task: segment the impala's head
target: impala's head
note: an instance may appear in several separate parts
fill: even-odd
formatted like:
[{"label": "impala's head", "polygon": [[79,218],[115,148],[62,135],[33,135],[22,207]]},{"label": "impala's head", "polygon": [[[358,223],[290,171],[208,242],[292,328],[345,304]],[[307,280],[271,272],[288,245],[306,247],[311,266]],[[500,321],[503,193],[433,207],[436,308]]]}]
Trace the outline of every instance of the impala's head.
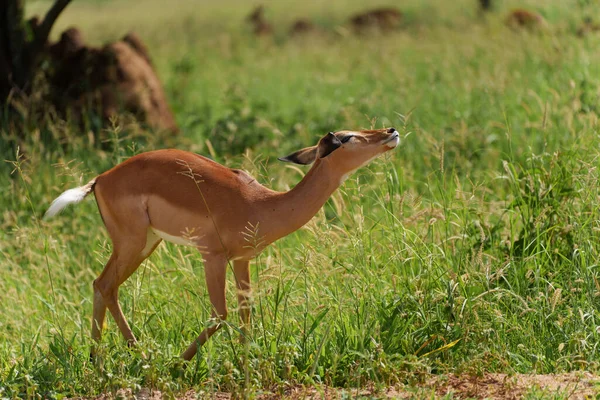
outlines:
[{"label": "impala's head", "polygon": [[325,162],[337,169],[343,174],[347,174],[366,164],[378,156],[396,147],[400,143],[399,134],[394,127],[385,129],[354,131],[346,131],[330,132],[320,139],[317,145],[299,150],[285,157],[279,158],[279,160],[305,165],[313,163]]}]

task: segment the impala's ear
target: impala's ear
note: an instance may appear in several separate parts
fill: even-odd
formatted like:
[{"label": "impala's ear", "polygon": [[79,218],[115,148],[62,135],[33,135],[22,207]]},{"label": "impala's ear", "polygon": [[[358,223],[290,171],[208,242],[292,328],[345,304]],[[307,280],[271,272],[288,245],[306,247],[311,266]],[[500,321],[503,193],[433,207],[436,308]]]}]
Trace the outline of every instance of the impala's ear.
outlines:
[{"label": "impala's ear", "polygon": [[277,158],[281,161],[290,162],[303,165],[307,165],[313,163],[317,158],[325,158],[342,144],[338,138],[331,132],[330,132],[319,141],[318,145],[302,149],[291,154],[285,157]]},{"label": "impala's ear", "polygon": [[317,153],[317,146],[313,146],[311,147],[305,148],[297,151],[287,156],[278,158],[280,161],[296,163],[296,164],[307,165],[312,163],[315,161]]},{"label": "impala's ear", "polygon": [[319,142],[318,147],[317,145],[318,151],[318,158],[324,158],[326,157],[342,145],[341,141],[335,136],[333,132],[330,132],[322,138]]}]

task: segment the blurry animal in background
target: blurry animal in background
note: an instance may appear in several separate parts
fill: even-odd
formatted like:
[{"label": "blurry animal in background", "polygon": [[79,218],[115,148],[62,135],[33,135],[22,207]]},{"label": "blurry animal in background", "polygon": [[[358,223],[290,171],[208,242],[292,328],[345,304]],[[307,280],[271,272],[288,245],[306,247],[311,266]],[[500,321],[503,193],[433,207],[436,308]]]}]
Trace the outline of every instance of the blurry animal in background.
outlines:
[{"label": "blurry animal in background", "polygon": [[577,35],[581,37],[585,36],[588,34],[600,31],[600,24],[596,23],[594,23],[592,19],[589,17],[585,17],[583,23],[577,30]]},{"label": "blurry animal in background", "polygon": [[77,28],[70,28],[62,33],[60,40],[48,47],[54,74],[49,77],[50,95],[60,111],[67,113],[73,110],[81,112],[85,109],[97,109],[106,121],[123,110],[134,114],[139,121],[147,123],[150,127],[175,133],[179,130],[169,107],[161,83],[153,69],[148,50],[140,38],[134,33],[129,33],[120,41],[98,48],[86,46],[81,33]]},{"label": "blurry animal in background", "polygon": [[257,36],[271,36],[273,33],[273,29],[271,25],[266,20],[264,16],[264,5],[258,5],[248,16],[245,20],[252,25],[253,29],[253,33]]},{"label": "blurry animal in background", "polygon": [[505,20],[505,24],[511,28],[516,29],[524,28],[528,29],[532,29],[543,28],[547,26],[545,19],[541,15],[534,12],[523,9],[516,9],[511,11],[508,15]]},{"label": "blurry animal in background", "polygon": [[306,19],[297,19],[292,25],[289,31],[289,35],[293,37],[302,35],[313,32],[317,30],[316,26],[310,21]]},{"label": "blurry animal in background", "polygon": [[369,29],[390,30],[397,28],[399,26],[402,19],[402,13],[398,10],[394,8],[380,8],[371,10],[352,16],[349,21],[351,26],[357,31],[361,31]]}]

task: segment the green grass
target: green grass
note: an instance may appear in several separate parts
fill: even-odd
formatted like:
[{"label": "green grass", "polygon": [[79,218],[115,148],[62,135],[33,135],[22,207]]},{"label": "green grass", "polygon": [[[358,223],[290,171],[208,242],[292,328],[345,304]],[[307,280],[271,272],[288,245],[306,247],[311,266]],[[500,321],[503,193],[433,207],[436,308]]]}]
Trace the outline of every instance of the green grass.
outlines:
[{"label": "green grass", "polygon": [[[3,125],[3,138],[18,139],[19,149],[3,144],[2,155],[8,160],[0,169],[0,398],[92,395],[124,388],[153,387],[173,394],[192,388],[210,393],[219,389],[252,396],[261,390],[282,391],[287,385],[321,383],[345,388],[419,383],[429,373],[554,373],[581,370],[598,371],[600,359],[600,199],[597,186],[600,150],[598,143],[600,36],[576,37],[573,32],[578,20],[599,10],[583,1],[525,2],[545,15],[552,28],[543,34],[513,32],[501,24],[503,12],[521,3],[505,0],[487,22],[478,19],[473,1],[445,2],[402,1],[406,26],[392,35],[356,37],[339,27],[350,13],[363,7],[359,1],[309,2],[305,7],[265,1],[278,33],[274,41],[255,41],[239,23],[251,6],[241,1],[207,2],[185,1],[164,11],[160,1],[129,2],[79,1],[69,6],[58,28],[78,23],[93,44],[118,37],[133,27],[146,39],[182,131],[181,137],[162,139],[122,121],[99,136],[89,135],[68,122],[27,120],[25,132]],[[187,368],[182,370],[178,355],[208,322],[210,311],[199,254],[192,249],[164,243],[120,289],[120,302],[143,351],[129,349],[109,315],[97,365],[89,362],[92,284],[110,255],[110,242],[91,198],[47,223],[39,218],[60,191],[80,184],[137,152],[169,146],[209,154],[226,165],[244,168],[268,186],[281,191],[293,186],[306,170],[281,165],[275,158],[312,143],[329,130],[391,126],[406,136],[397,150],[354,174],[306,227],[266,249],[253,265],[253,327],[246,345],[238,343],[235,291],[230,273],[228,296],[231,319]],[[294,41],[285,38],[285,28],[294,17],[311,16],[330,32],[323,38]],[[29,14],[45,8],[47,3],[30,2]]]}]

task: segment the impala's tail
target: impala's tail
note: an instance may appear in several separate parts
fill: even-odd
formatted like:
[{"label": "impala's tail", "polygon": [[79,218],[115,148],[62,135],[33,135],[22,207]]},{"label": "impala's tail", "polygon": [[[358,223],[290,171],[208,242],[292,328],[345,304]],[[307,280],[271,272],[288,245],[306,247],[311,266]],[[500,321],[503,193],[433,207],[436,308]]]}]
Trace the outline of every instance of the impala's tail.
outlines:
[{"label": "impala's tail", "polygon": [[80,187],[68,190],[64,192],[57,198],[53,201],[49,208],[44,215],[44,219],[46,219],[54,216],[64,209],[67,206],[72,203],[77,203],[81,201],[88,195],[93,191],[96,182],[96,178],[95,178],[89,182],[85,185]]}]

